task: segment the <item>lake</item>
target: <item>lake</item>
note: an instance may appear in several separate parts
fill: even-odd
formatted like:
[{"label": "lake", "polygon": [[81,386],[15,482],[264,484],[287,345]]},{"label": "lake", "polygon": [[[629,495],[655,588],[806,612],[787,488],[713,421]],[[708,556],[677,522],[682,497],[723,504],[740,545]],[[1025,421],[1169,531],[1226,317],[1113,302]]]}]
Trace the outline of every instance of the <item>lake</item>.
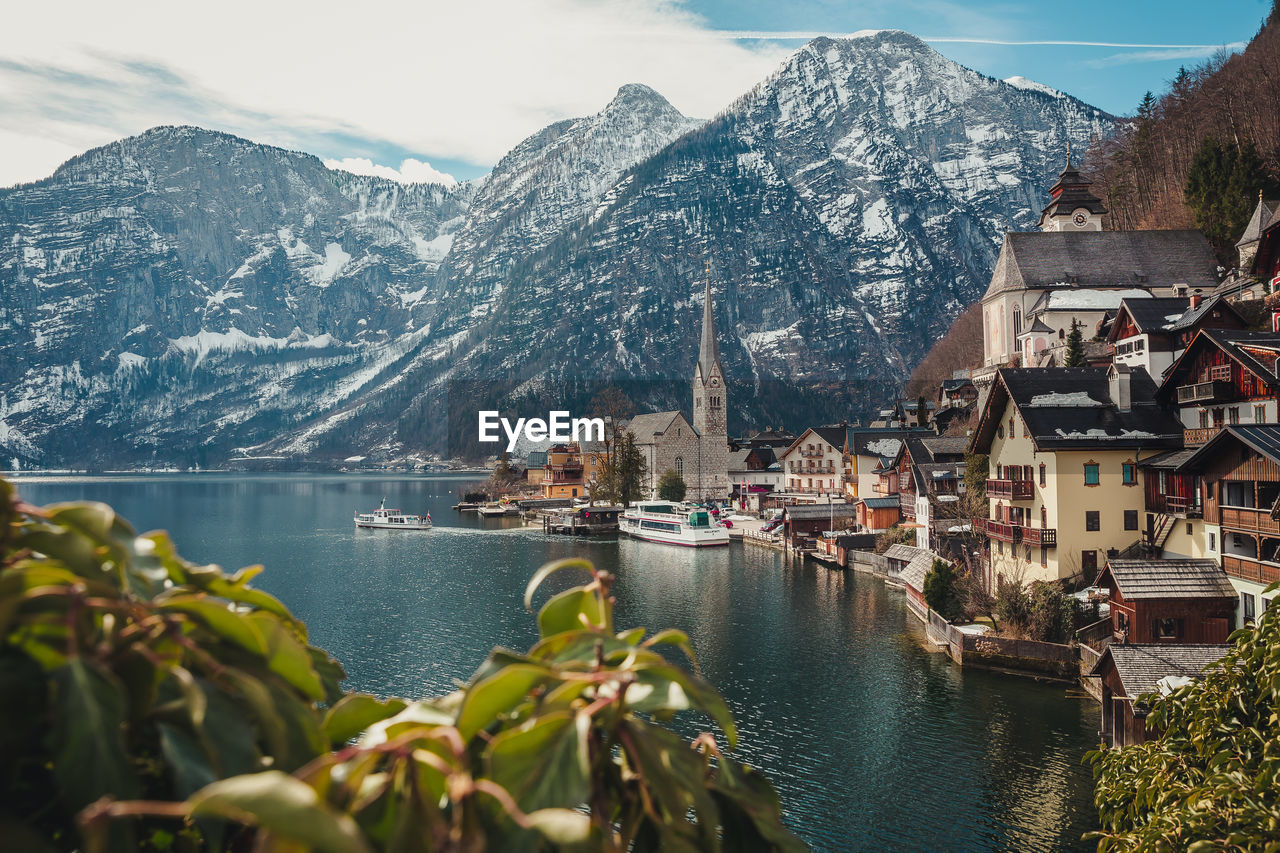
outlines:
[{"label": "lake", "polygon": [[[706,677],[725,695],[740,728],[739,758],[763,770],[780,791],[789,825],[816,850],[1089,851],[1080,835],[1096,826],[1090,771],[1080,759],[1096,742],[1099,708],[1080,691],[956,666],[929,649],[901,593],[872,575],[835,571],[755,546],[695,550],[629,540],[552,538],[513,519],[488,520],[451,511],[458,488],[477,477],[211,474],[23,478],[19,493],[35,504],[84,499],[106,501],[142,530],[168,529],[185,558],[234,568],[262,562],[267,570],[254,583],[282,599],[310,628],[312,640],[343,662],[351,689],[411,698],[443,693],[470,675],[495,644],[523,650],[537,640],[534,617],[522,609],[523,588],[536,568],[550,559],[580,555],[617,574],[617,626],[676,627],[689,633]],[[382,498],[408,512],[430,511],[435,527],[429,531],[356,531],[351,513],[375,508]]]}]

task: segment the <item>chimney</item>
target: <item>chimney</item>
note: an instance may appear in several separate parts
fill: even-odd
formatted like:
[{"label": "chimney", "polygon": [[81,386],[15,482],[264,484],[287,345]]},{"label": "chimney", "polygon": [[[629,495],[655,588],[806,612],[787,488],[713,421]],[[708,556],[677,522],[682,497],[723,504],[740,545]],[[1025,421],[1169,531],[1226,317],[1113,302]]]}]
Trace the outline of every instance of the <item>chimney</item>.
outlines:
[{"label": "chimney", "polygon": [[1131,371],[1128,366],[1113,364],[1108,372],[1109,394],[1110,402],[1121,411],[1128,411],[1131,407],[1131,394],[1130,377]]},{"label": "chimney", "polygon": [[1190,296],[1190,310],[1195,310],[1201,305],[1202,297],[1200,293],[1196,292]]}]

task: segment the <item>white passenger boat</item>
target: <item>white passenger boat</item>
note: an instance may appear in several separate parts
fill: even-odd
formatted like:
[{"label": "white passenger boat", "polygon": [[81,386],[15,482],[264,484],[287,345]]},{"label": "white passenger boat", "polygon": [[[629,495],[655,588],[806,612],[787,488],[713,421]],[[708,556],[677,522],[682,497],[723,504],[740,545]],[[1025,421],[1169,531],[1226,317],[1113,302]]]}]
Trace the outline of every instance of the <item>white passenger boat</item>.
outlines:
[{"label": "white passenger boat", "polygon": [[354,523],[357,528],[394,529],[401,530],[421,530],[430,529],[432,525],[429,512],[424,515],[405,514],[400,509],[386,509],[384,497],[378,509],[370,513],[354,513]]},{"label": "white passenger boat", "polygon": [[728,545],[730,540],[729,531],[718,523],[705,508],[697,507],[690,509],[668,501],[650,501],[640,503],[626,510],[620,520],[619,530],[637,539],[689,547],[703,547]]}]

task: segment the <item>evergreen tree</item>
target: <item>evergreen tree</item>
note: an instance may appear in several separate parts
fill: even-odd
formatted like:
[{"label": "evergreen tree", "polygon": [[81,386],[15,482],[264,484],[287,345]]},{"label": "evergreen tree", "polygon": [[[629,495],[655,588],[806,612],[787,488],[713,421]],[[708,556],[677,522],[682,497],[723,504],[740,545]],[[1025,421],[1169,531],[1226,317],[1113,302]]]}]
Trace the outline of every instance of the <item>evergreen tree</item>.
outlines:
[{"label": "evergreen tree", "polygon": [[1268,175],[1264,163],[1252,145],[1248,143],[1238,147],[1211,137],[1204,140],[1196,154],[1188,174],[1185,192],[1186,202],[1193,212],[1197,226],[1209,240],[1222,264],[1229,267],[1235,261],[1235,246],[1255,207],[1259,192],[1273,196],[1280,191],[1280,184]]},{"label": "evergreen tree", "polygon": [[922,592],[928,607],[949,621],[956,621],[964,617],[963,607],[957,593],[957,575],[953,566],[944,560],[935,559],[930,570],[926,575]]},{"label": "evergreen tree", "polygon": [[687,492],[687,485],[681,476],[674,470],[668,470],[660,476],[657,491],[658,497],[663,500],[679,502],[684,500]]},{"label": "evergreen tree", "polygon": [[1070,333],[1068,334],[1063,366],[1068,367],[1077,367],[1084,366],[1084,351],[1082,330],[1083,326],[1077,319],[1073,318]]}]

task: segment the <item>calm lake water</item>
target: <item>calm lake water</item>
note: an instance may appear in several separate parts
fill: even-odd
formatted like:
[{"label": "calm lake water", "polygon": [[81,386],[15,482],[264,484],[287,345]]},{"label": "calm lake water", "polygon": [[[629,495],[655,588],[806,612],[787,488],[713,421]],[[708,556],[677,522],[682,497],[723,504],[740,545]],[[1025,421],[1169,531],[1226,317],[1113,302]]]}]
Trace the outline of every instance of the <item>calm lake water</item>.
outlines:
[{"label": "calm lake water", "polygon": [[[902,593],[865,574],[836,572],[751,545],[698,551],[629,540],[584,541],[549,537],[508,519],[488,520],[450,510],[463,479],[444,477],[205,475],[23,479],[19,492],[32,503],[90,499],[109,502],[140,530],[168,529],[186,558],[233,568],[260,562],[267,568],[255,583],[281,598],[310,627],[312,640],[345,664],[351,689],[409,697],[440,694],[469,676],[495,644],[522,650],[537,640],[534,618],[522,609],[523,589],[536,568],[550,559],[582,555],[617,574],[618,626],[676,627],[689,632],[706,676],[726,697],[740,727],[740,758],[764,770],[780,791],[789,824],[816,850],[1036,851],[1092,849],[1079,837],[1097,824],[1091,804],[1091,776],[1080,757],[1094,745],[1098,708],[1078,691],[955,667],[944,656],[924,650],[921,625],[908,612]],[[382,497],[409,512],[430,511],[436,528],[427,532],[355,531],[351,511],[375,508]]]}]

